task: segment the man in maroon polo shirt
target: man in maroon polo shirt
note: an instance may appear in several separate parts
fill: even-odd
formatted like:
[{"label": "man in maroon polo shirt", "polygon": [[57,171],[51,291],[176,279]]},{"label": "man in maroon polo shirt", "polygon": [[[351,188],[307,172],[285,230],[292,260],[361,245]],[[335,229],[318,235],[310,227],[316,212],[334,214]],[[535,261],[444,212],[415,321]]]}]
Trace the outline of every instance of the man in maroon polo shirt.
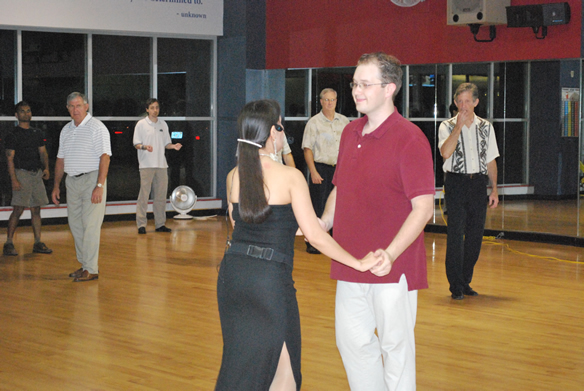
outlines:
[{"label": "man in maroon polo shirt", "polygon": [[427,288],[426,261],[423,230],[434,209],[434,176],[431,150],[427,139],[420,129],[397,113],[393,101],[402,84],[401,63],[395,58],[382,53],[361,55],[351,85],[356,107],[364,116],[346,126],[341,139],[339,157],[333,182],[335,186],[328,200],[322,219],[329,230],[334,225],[334,239],[354,256],[361,257],[374,249],[385,260],[370,272],[355,272],[337,262],[332,261],[331,278],[337,279],[336,310],[336,338],[352,391],[414,390],[416,386],[415,347],[414,329],[417,309],[417,290]]}]

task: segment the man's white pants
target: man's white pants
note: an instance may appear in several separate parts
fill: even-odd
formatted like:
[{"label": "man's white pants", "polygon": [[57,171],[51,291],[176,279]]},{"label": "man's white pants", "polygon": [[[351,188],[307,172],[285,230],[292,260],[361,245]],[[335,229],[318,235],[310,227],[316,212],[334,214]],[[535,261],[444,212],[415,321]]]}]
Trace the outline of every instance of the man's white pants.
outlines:
[{"label": "man's white pants", "polygon": [[406,277],[402,274],[399,283],[385,284],[376,284],[354,283],[341,281],[337,282],[335,317],[336,335],[337,346],[340,352],[347,375],[351,391],[411,391],[416,389],[415,342],[414,330],[417,310],[417,290],[409,291]]}]

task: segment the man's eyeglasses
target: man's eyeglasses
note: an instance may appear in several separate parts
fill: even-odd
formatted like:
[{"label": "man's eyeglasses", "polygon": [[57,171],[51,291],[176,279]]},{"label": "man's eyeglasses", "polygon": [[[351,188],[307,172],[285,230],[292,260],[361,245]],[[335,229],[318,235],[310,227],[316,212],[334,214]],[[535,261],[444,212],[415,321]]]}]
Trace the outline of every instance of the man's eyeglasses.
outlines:
[{"label": "man's eyeglasses", "polygon": [[322,99],[323,101],[328,102],[333,102],[337,101],[336,97],[335,99]]},{"label": "man's eyeglasses", "polygon": [[385,86],[386,85],[390,83],[358,83],[352,82],[349,84],[352,89],[359,88],[363,90],[364,90],[372,86],[379,85]]}]

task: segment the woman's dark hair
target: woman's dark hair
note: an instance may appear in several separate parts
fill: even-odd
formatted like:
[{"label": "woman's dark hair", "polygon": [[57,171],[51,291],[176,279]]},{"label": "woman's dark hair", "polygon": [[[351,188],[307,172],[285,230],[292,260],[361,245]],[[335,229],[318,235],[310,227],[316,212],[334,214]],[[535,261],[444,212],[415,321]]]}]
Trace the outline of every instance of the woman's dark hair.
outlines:
[{"label": "woman's dark hair", "polygon": [[[240,181],[239,209],[242,220],[248,223],[263,223],[272,212],[265,195],[263,173],[257,146],[243,142],[239,142],[237,152]],[[271,100],[259,100],[248,103],[244,106],[238,118],[238,133],[240,139],[247,140],[265,147],[266,143],[269,138],[272,126],[277,124],[280,116],[280,107],[277,101]]]}]

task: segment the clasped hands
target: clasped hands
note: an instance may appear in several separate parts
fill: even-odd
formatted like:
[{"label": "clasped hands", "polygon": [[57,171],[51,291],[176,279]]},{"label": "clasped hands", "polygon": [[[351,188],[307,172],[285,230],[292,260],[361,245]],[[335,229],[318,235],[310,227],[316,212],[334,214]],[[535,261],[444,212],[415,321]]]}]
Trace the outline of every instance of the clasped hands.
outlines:
[{"label": "clasped hands", "polygon": [[382,277],[389,274],[391,270],[394,260],[391,256],[387,250],[379,249],[374,252],[370,252],[363,258],[359,261],[361,265],[360,271],[369,271],[373,274],[379,277]]},{"label": "clasped hands", "polygon": [[[393,263],[395,260],[389,253],[387,250],[379,249],[374,252],[369,252],[365,257],[358,261],[360,264],[358,270],[362,272],[369,271],[378,277],[382,277],[389,274],[391,270]],[[319,224],[323,230],[328,231],[326,223],[318,217]],[[299,228],[298,232],[302,234]]]}]

